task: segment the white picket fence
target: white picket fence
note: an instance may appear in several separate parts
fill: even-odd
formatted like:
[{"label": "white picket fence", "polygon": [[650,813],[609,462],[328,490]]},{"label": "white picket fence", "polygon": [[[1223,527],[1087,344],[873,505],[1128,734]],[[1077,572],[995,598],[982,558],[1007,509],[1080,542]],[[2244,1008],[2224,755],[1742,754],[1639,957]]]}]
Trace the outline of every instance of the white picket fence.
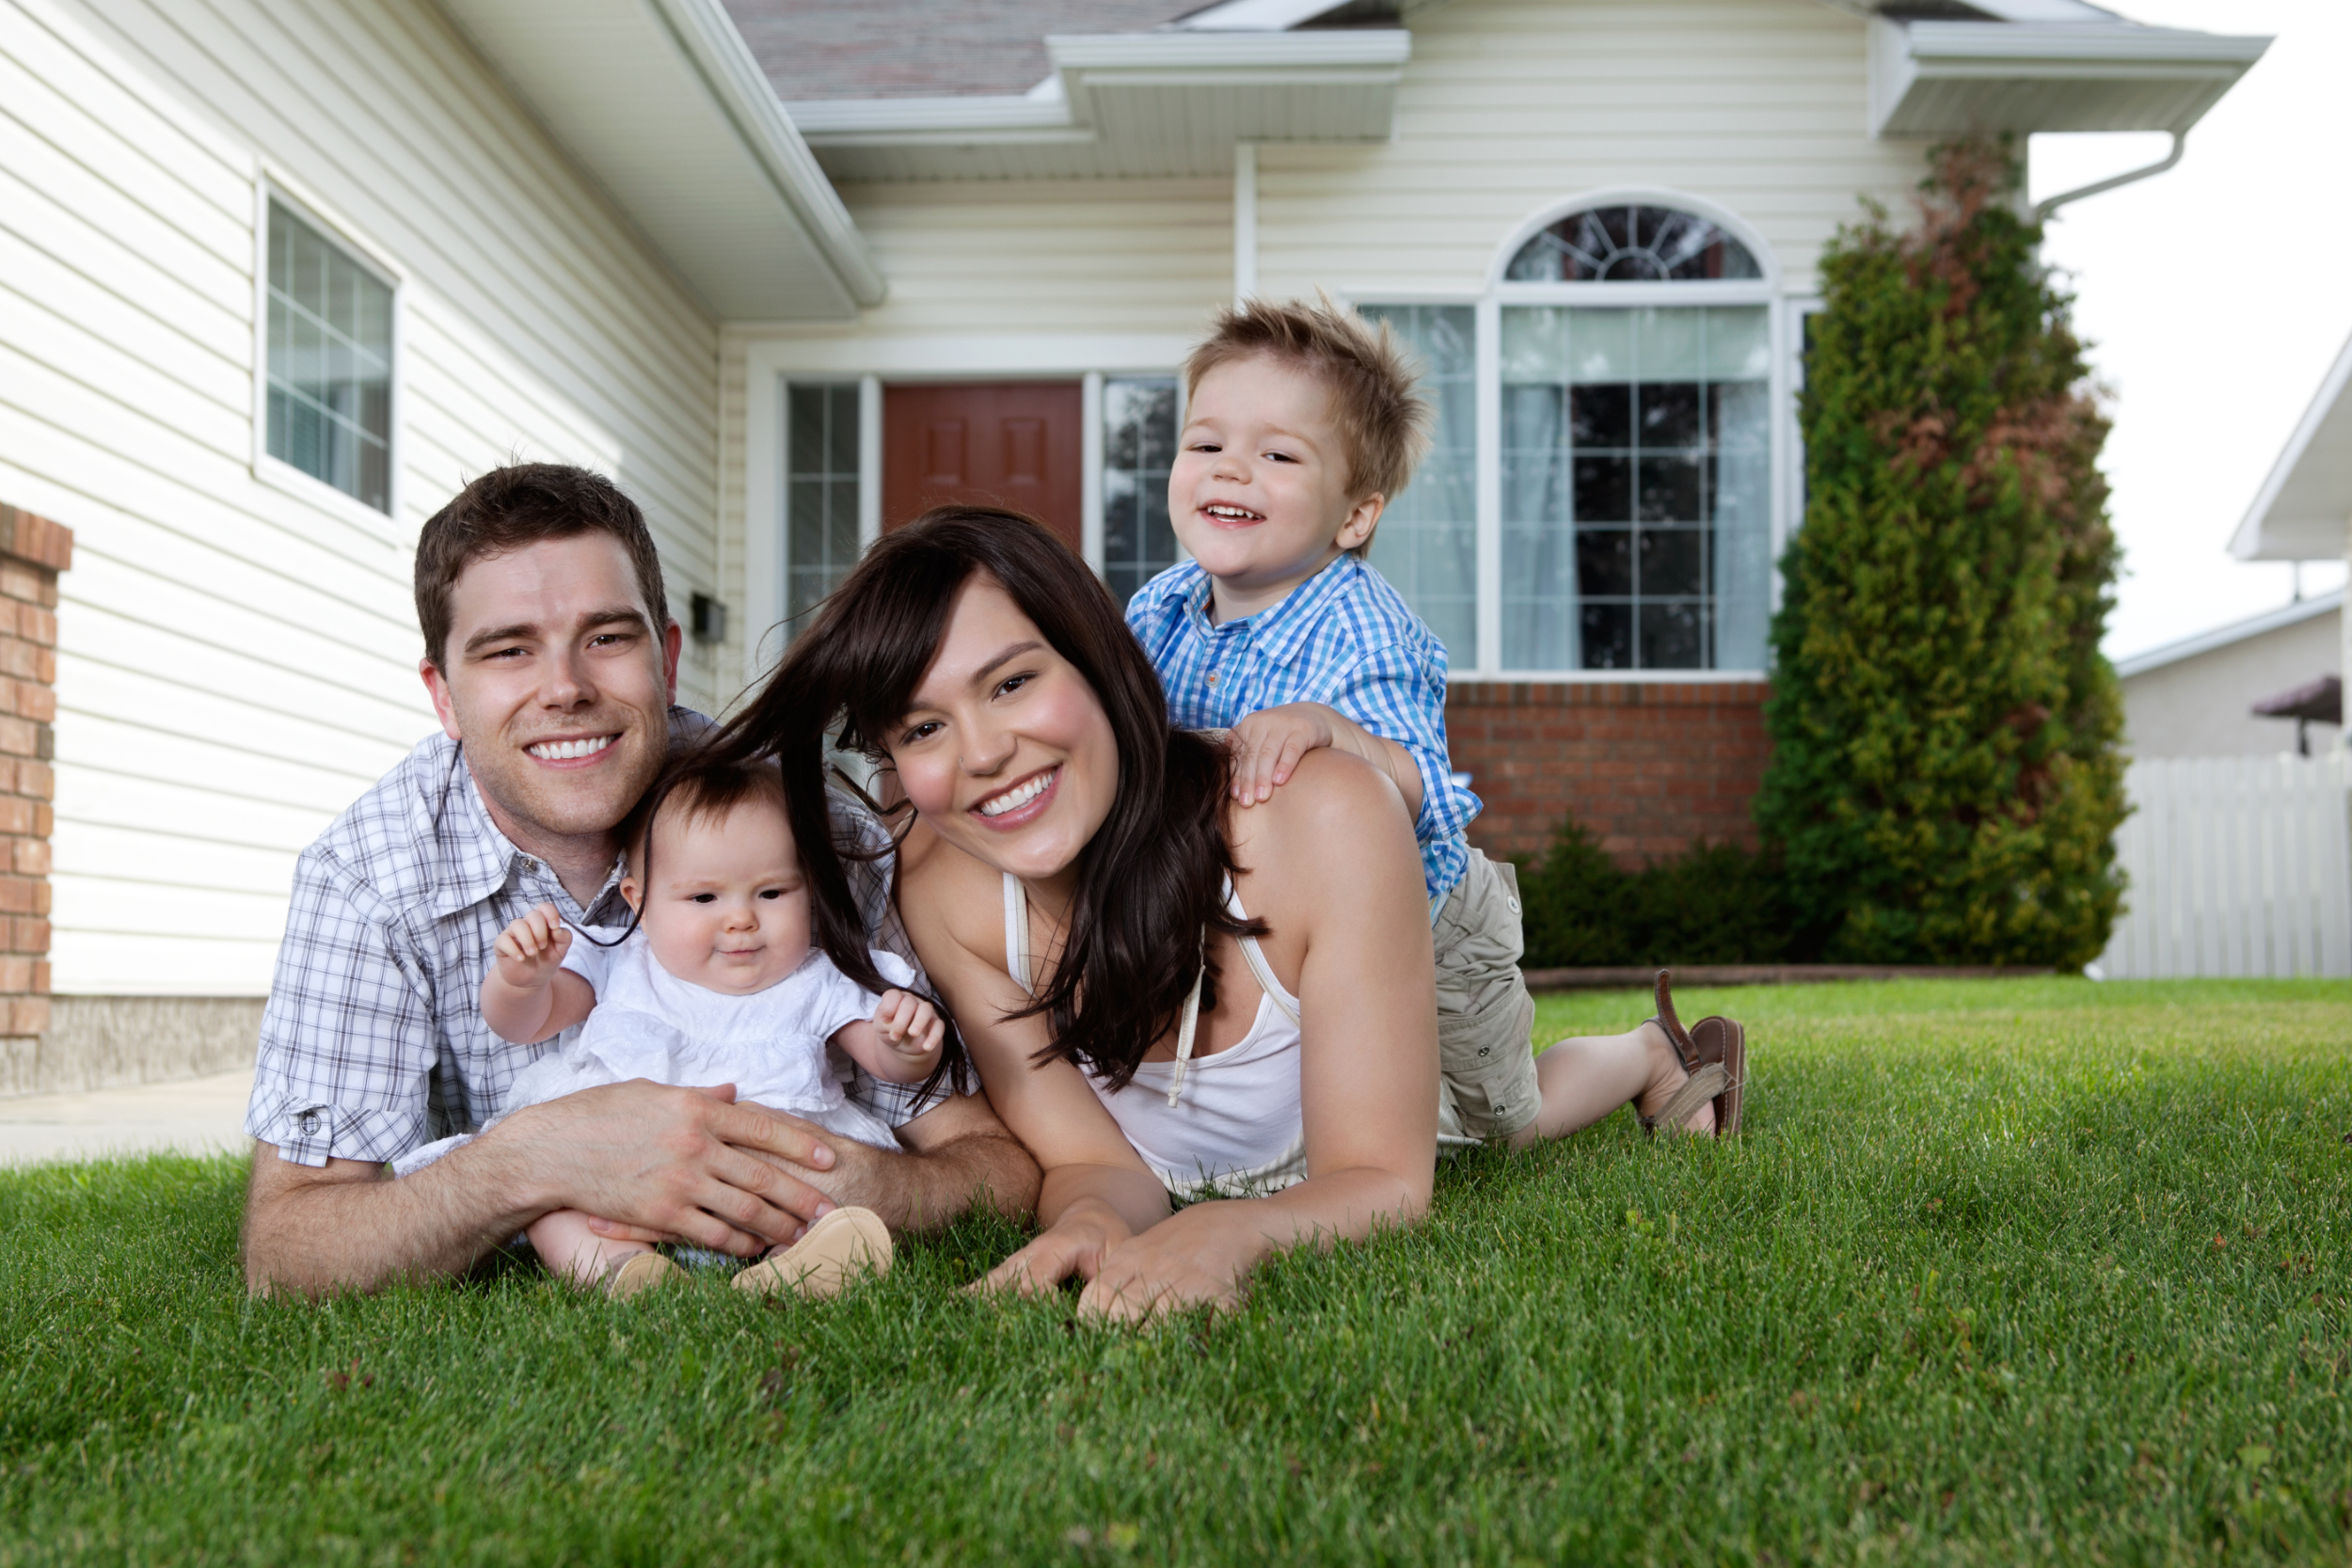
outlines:
[{"label": "white picket fence", "polygon": [[2106,977],[2269,976],[2344,976],[2352,974],[2352,757],[2340,750],[2320,757],[2147,759],[2130,765],[2124,783],[2133,812],[2117,834],[2118,860],[2130,878],[2123,913],[2098,965]]}]

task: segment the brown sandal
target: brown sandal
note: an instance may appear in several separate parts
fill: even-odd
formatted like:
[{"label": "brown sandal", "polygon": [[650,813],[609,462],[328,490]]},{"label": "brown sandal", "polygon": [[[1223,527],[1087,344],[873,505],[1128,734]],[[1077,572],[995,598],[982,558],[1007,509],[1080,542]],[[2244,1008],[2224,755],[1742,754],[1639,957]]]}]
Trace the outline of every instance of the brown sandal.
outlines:
[{"label": "brown sandal", "polygon": [[1661,1025],[1689,1078],[1657,1116],[1639,1117],[1645,1132],[1653,1135],[1661,1126],[1677,1132],[1702,1103],[1713,1103],[1716,1137],[1737,1136],[1741,1131],[1745,1061],[1744,1030],[1737,1022],[1717,1015],[1704,1019],[1686,1032],[1674,1008],[1670,992],[1671,970],[1661,969],[1654,982],[1658,1014],[1647,1022]]}]

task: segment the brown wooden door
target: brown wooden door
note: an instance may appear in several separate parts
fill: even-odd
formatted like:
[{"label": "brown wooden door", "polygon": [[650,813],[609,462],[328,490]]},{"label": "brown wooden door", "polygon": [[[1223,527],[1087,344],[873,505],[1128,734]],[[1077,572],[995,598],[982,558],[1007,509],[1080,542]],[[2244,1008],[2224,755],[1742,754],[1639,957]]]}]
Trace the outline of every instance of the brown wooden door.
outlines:
[{"label": "brown wooden door", "polygon": [[1078,382],[889,386],[884,392],[882,528],[895,529],[934,505],[966,501],[1009,507],[1038,517],[1075,549],[1081,546],[1082,392]]}]

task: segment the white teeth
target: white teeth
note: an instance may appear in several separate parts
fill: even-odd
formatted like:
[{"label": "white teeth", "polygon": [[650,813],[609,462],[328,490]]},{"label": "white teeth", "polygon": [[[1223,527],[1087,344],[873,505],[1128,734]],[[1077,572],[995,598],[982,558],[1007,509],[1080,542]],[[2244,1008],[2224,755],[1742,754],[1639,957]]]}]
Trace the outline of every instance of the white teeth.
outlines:
[{"label": "white teeth", "polygon": [[983,816],[993,817],[1009,812],[1036,798],[1051,784],[1057,770],[1053,770],[1038,776],[1010,790],[981,803],[978,809]]},{"label": "white teeth", "polygon": [[611,745],[615,737],[610,735],[581,739],[538,743],[526,748],[532,754],[544,760],[564,760],[580,758],[597,753]]},{"label": "white teeth", "polygon": [[1259,514],[1245,509],[1220,504],[1212,504],[1202,508],[1209,515],[1238,520],[1263,520]]}]

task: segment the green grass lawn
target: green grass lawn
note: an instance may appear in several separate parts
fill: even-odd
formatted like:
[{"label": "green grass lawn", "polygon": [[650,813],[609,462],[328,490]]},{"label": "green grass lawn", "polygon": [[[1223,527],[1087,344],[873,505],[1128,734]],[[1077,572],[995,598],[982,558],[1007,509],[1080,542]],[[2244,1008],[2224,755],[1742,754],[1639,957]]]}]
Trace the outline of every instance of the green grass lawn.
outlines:
[{"label": "green grass lawn", "polygon": [[[836,1304],[759,1304],[709,1278],[623,1307],[573,1296],[520,1267],[469,1285],[315,1305],[246,1300],[233,1259],[243,1162],[163,1159],[0,1173],[0,1561],[2025,1561],[2345,1560],[2351,1534],[2352,985],[2053,981],[1867,985],[1689,994],[1684,1017],[1731,1007],[1751,1024],[1751,1132],[1738,1147],[1642,1142],[1629,1115],[1533,1156],[1476,1155],[1441,1167],[1434,1216],[1420,1231],[1267,1269],[1243,1314],[1138,1334],[1073,1323],[1069,1300],[998,1306],[956,1290],[1018,1243],[1011,1227],[968,1223]],[[1648,1009],[1624,994],[1545,1000],[1538,1036],[1630,1025]]]}]

